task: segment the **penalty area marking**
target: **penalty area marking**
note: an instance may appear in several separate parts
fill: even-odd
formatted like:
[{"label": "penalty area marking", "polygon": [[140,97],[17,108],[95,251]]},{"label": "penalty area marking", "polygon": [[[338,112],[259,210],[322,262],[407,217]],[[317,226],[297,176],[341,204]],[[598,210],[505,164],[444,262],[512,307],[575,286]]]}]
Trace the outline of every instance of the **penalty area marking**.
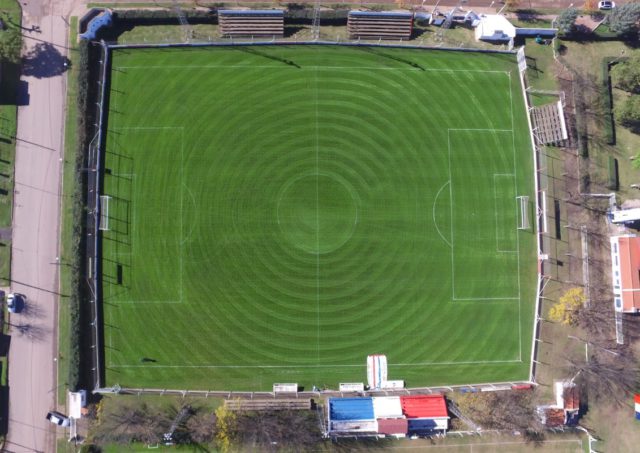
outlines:
[{"label": "penalty area marking", "polygon": [[[460,131],[469,132],[513,133],[513,129],[469,128],[447,128],[447,138],[449,161],[449,179],[450,201],[450,213],[451,219],[450,223],[451,233],[451,264],[452,286],[452,302],[485,301],[498,301],[517,300],[520,304],[520,288],[517,296],[503,297],[495,297],[459,298],[455,297],[455,251],[454,228],[454,205],[452,175],[451,171],[452,167],[451,162],[451,131],[456,132]],[[520,258],[518,249],[517,258],[519,263]],[[513,163],[515,173],[515,159]],[[518,281],[519,284],[519,276]]]},{"label": "penalty area marking", "polygon": [[[114,301],[115,304],[130,306],[138,304],[176,304],[184,302],[184,274],[183,270],[184,258],[184,245],[187,241],[184,237],[184,206],[183,208],[184,189],[186,188],[190,197],[194,197],[184,180],[184,126],[136,126],[134,127],[113,127],[110,131],[132,131],[136,132],[173,130],[180,131],[180,180],[179,233],[179,255],[178,259],[179,267],[179,275],[178,298],[169,300],[136,300]],[[137,178],[135,171],[134,173],[112,173],[112,176],[130,179],[133,185]],[[134,237],[134,233],[136,224],[136,210],[132,208],[131,237]],[[116,251],[115,257],[135,257],[134,252],[122,252]],[[112,294],[112,289],[110,284],[109,294],[110,298]]]},{"label": "penalty area marking", "polygon": [[443,184],[436,194],[433,204],[432,209],[432,215],[435,228],[437,232],[442,239],[449,247],[453,248],[452,243],[447,240],[441,232],[438,226],[436,219],[436,210],[438,198],[443,189],[447,186],[451,184],[450,180]]}]

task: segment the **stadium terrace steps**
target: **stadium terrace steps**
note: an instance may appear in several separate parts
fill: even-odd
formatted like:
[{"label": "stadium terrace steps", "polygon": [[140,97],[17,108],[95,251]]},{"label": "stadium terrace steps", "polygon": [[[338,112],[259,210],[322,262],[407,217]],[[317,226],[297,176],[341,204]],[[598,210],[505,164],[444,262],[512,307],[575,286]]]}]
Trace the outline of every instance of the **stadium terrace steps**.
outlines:
[{"label": "stadium terrace steps", "polygon": [[282,37],[284,34],[284,15],[282,10],[218,10],[218,17],[221,33],[224,37],[239,36],[273,36]]}]

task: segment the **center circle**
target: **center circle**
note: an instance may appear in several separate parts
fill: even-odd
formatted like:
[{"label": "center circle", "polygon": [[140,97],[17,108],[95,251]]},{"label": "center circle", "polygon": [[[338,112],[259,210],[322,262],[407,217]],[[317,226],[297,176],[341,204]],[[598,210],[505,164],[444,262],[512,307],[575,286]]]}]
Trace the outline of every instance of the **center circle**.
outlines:
[{"label": "center circle", "polygon": [[357,223],[358,205],[354,190],[345,182],[332,175],[319,173],[303,175],[289,182],[283,189],[278,200],[277,212],[278,224],[285,238],[296,247],[313,254],[321,254],[333,251],[345,244],[352,235]]}]

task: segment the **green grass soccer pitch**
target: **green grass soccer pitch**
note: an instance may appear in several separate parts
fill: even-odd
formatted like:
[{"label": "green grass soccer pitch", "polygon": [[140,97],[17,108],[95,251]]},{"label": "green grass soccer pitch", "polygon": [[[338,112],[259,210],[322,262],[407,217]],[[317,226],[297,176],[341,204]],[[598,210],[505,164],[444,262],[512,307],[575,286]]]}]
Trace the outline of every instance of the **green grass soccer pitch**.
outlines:
[{"label": "green grass soccer pitch", "polygon": [[[274,381],[334,387],[340,382],[366,382],[366,356],[375,352],[388,355],[390,379],[405,379],[409,387],[528,379],[535,301],[536,265],[532,150],[515,55],[408,49],[326,46],[256,46],[193,49],[113,50],[103,194],[109,197],[102,241],[102,274],[106,383],[132,387],[195,389],[270,390]],[[530,229],[519,231],[520,195],[529,196]]]}]

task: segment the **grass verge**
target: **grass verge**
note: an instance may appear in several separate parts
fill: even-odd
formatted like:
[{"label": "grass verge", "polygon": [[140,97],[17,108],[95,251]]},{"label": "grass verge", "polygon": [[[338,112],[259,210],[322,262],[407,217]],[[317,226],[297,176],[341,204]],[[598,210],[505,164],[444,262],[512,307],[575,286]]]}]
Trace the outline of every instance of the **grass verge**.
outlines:
[{"label": "grass verge", "polygon": [[[18,64],[3,62],[0,68],[1,73],[0,94],[0,229],[8,229],[7,234],[10,238],[10,229],[12,225],[12,215],[15,155],[17,124],[17,94],[19,90],[20,68]],[[19,28],[21,24],[21,8],[15,0],[0,0],[0,14],[7,28]],[[0,243],[0,286],[8,285],[10,281],[11,239],[2,239]]]},{"label": "grass verge", "polygon": [[[63,197],[61,231],[60,293],[64,295],[71,294],[71,276],[72,268],[69,264],[74,259],[71,255],[72,249],[73,217],[73,194],[79,189],[75,175],[75,166],[77,149],[77,125],[78,111],[76,103],[78,70],[77,61],[78,60],[76,43],[77,17],[72,17],[70,21],[69,56],[71,69],[67,76],[67,105],[65,125],[65,144],[63,170]],[[66,383],[69,375],[70,327],[69,322],[70,318],[68,298],[63,296],[60,300],[59,310],[58,379],[58,383]],[[67,386],[61,384],[58,388],[58,404],[65,404]]]}]

